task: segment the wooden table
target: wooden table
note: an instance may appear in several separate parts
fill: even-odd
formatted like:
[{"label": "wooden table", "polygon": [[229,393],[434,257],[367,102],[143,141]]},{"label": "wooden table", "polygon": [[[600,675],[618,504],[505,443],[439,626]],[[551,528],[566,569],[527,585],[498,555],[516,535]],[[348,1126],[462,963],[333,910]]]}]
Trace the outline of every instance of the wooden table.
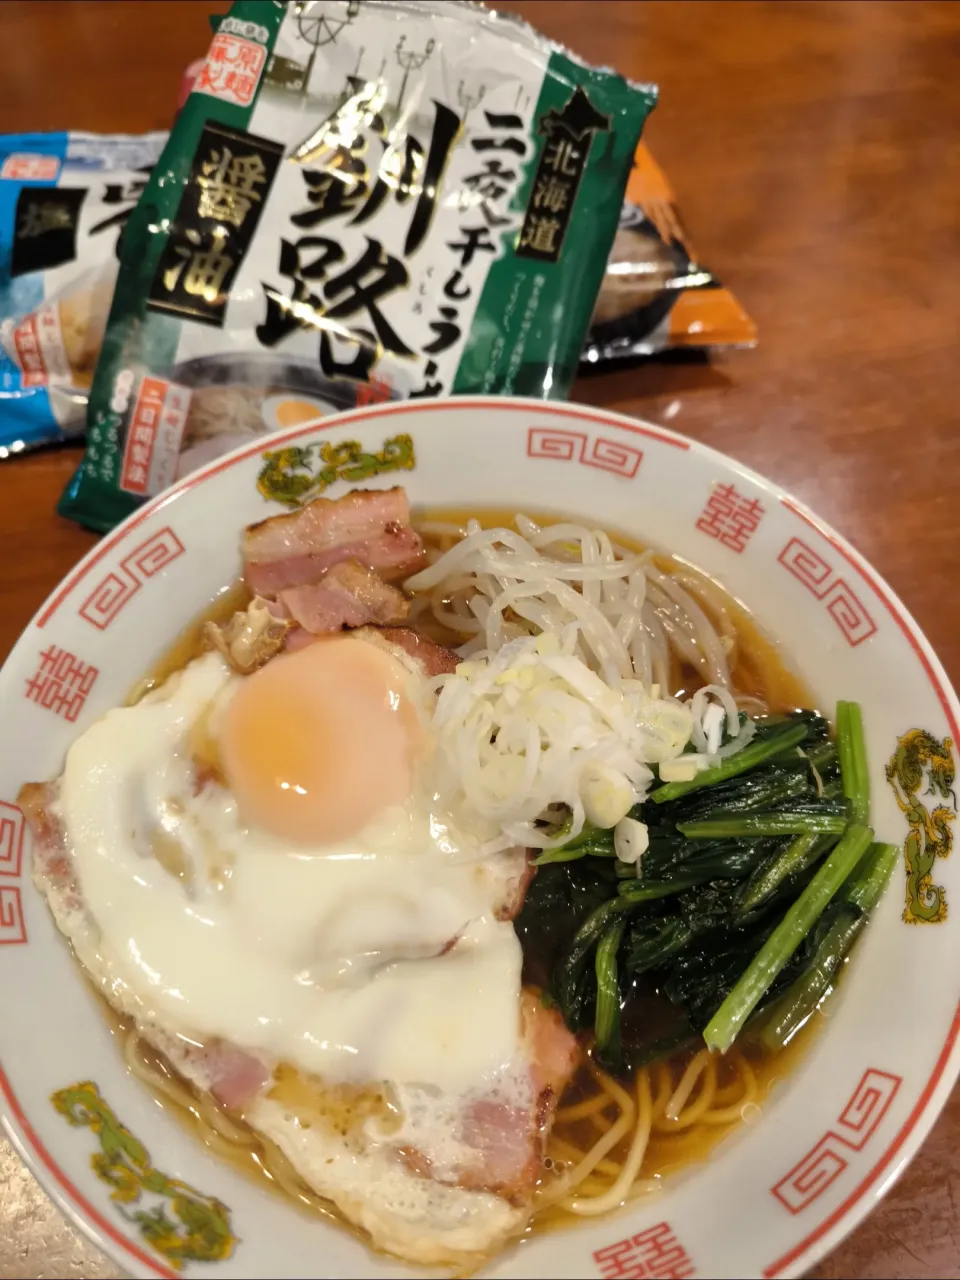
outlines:
[{"label": "wooden table", "polygon": [[[652,418],[730,453],[793,490],[840,530],[878,567],[918,619],[956,682],[960,677],[960,544],[955,487],[960,483],[958,201],[960,193],[960,4],[852,2],[705,3],[549,2],[503,4],[587,58],[661,85],[662,97],[646,137],[674,184],[703,260],[731,286],[759,323],[760,346],[702,363],[656,363],[582,381],[574,398]],[[183,68],[207,48],[209,3],[3,3],[0,8],[4,63],[0,86],[0,128],[141,131],[169,125]],[[960,1093],[956,1093],[923,1150],[879,1209],[815,1274],[821,1277],[960,1277]],[[78,459],[76,447],[0,463],[0,531],[7,562],[0,580],[0,654],[5,652],[51,588],[94,540],[53,513],[54,503]],[[116,1276],[117,1271],[60,1219],[7,1146],[0,1149],[0,1277]]]}]

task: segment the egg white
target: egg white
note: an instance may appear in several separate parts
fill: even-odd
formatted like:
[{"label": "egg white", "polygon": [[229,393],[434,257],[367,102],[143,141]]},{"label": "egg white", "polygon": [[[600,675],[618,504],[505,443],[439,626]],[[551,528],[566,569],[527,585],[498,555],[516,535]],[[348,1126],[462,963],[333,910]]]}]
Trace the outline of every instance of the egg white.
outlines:
[{"label": "egg white", "polygon": [[[142,1032],[200,1090],[211,1087],[202,1059],[190,1048],[220,1038],[306,1083],[307,1095],[371,1085],[388,1090],[402,1121],[390,1127],[360,1116],[345,1123],[326,1107],[293,1105],[272,1082],[244,1108],[248,1123],[280,1148],[303,1178],[385,1249],[425,1265],[449,1263],[490,1252],[522,1228],[527,1212],[494,1195],[415,1175],[400,1157],[401,1148],[414,1146],[442,1176],[465,1158],[455,1119],[467,1102],[492,1090],[521,1108],[529,1105],[529,1078],[519,1041],[520,946],[511,924],[495,918],[517,869],[509,860],[470,861],[471,840],[430,809],[428,779],[404,808],[386,814],[347,846],[306,850],[245,826],[235,797],[215,783],[196,794],[191,732],[202,722],[215,738],[226,704],[239,681],[217,653],[194,661],[135,706],[110,711],[74,744],[68,755],[57,802],[84,908],[78,913],[52,885],[43,885],[56,919],[92,978],[118,1011],[134,1016]],[[182,855],[157,861],[156,848]]]},{"label": "egg white", "polygon": [[488,1192],[465,1189],[415,1174],[398,1158],[395,1144],[374,1141],[361,1125],[343,1135],[332,1121],[308,1120],[268,1095],[257,1098],[247,1112],[248,1122],[260,1133],[273,1141],[309,1185],[331,1200],[348,1221],[368,1233],[377,1247],[424,1266],[453,1265],[466,1270],[476,1266],[483,1258],[500,1249],[524,1228],[530,1212]]},{"label": "egg white", "polygon": [[[211,784],[195,794],[195,766],[190,754],[191,730],[206,714],[216,730],[216,714],[240,682],[213,652],[192,663],[164,686],[136,705],[111,711],[74,743],[68,755],[60,793],[60,807],[82,893],[120,978],[140,995],[157,1020],[270,1056],[335,1081],[408,1080],[459,1093],[475,1087],[515,1056],[521,954],[513,928],[495,918],[492,885],[451,849],[447,828],[442,851],[432,837],[430,812],[415,795],[404,809],[387,812],[349,844],[307,848],[245,826],[236,800],[223,785]],[[172,871],[152,854],[173,848],[179,854]]]}]

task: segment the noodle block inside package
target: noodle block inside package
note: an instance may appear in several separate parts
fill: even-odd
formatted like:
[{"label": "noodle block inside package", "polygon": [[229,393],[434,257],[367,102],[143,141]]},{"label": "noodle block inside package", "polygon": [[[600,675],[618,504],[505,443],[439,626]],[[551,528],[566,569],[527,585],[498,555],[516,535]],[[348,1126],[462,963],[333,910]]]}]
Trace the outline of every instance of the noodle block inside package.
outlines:
[{"label": "noodle block inside package", "polygon": [[164,132],[139,136],[54,132],[0,135],[0,458],[82,432],[85,423],[87,399],[110,308],[125,223],[146,186],[148,176],[168,137]]},{"label": "noodle block inside package", "polygon": [[328,1],[296,4],[235,3],[220,27],[125,235],[118,282],[89,405],[87,454],[60,503],[61,513],[103,531],[181,476],[257,435],[371,401],[468,393],[565,397],[573,380],[615,235],[635,149],[656,91],[582,64],[517,20],[467,5],[390,0],[374,5]]}]

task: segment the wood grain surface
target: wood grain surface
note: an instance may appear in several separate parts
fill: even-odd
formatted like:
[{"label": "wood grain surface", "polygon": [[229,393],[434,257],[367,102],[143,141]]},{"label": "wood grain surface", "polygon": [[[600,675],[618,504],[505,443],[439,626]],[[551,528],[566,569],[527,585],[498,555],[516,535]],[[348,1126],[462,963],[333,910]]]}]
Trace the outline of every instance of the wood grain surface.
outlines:
[{"label": "wood grain surface", "polygon": [[[960,4],[912,2],[637,3],[626,0],[503,4],[589,60],[661,85],[661,100],[645,137],[676,188],[682,213],[703,261],[732,288],[759,324],[759,348],[700,361],[649,363],[580,381],[573,398],[659,421],[731,454],[789,488],[844,533],[889,581],[925,630],[955,683],[960,679],[958,341],[960,324]],[[0,130],[78,129],[137,132],[169,125],[182,71],[209,43],[208,15],[223,3],[86,3],[0,3]],[[911,1278],[960,1277],[960,1094],[956,1093],[925,1146],[875,1213],[814,1274],[820,1277]],[[79,458],[70,447],[0,463],[0,536],[6,554],[0,577],[0,655],[5,654],[37,606],[95,539],[54,514],[54,503]],[[0,1277],[113,1276],[119,1273],[61,1220],[5,1145],[0,1151]]]}]

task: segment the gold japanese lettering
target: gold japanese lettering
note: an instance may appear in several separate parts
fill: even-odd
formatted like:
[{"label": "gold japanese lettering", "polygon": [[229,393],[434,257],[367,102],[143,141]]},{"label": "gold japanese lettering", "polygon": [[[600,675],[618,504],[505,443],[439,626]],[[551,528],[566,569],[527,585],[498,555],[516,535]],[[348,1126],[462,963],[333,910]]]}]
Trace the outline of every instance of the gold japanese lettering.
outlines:
[{"label": "gold japanese lettering", "polygon": [[50,202],[32,203],[25,208],[16,236],[21,239],[32,238],[52,231],[68,229],[72,226],[71,212],[67,206]]},{"label": "gold japanese lettering", "polygon": [[545,151],[543,163],[555,172],[570,177],[578,177],[582,155],[580,151],[572,142],[561,139],[555,139],[549,143]]},{"label": "gold japanese lettering", "polygon": [[195,248],[194,253],[184,245],[177,245],[174,251],[182,261],[168,268],[163,274],[163,286],[169,292],[173,292],[182,274],[182,287],[184,292],[192,296],[201,298],[209,304],[217,302],[225,280],[235,265],[232,257],[223,252],[227,242],[227,235],[223,228],[216,228],[212,238],[212,249],[200,251],[201,240],[198,233],[192,229],[185,231],[186,238]]},{"label": "gold japanese lettering", "polygon": [[558,219],[550,217],[533,216],[528,218],[522,233],[519,247],[532,249],[536,252],[554,255],[559,253],[560,247],[556,240],[562,229],[562,224]]},{"label": "gold japanese lettering", "polygon": [[235,155],[225,145],[220,152],[212,151],[210,160],[202,165],[202,173],[196,180],[201,189],[198,204],[199,216],[230,223],[235,227],[241,227],[253,203],[261,201],[261,193],[255,188],[266,181],[266,168],[259,154]]},{"label": "gold japanese lettering", "polygon": [[560,178],[550,175],[539,177],[536,183],[532,199],[533,206],[538,209],[543,209],[555,214],[564,212],[568,208],[570,196],[570,186]]}]

